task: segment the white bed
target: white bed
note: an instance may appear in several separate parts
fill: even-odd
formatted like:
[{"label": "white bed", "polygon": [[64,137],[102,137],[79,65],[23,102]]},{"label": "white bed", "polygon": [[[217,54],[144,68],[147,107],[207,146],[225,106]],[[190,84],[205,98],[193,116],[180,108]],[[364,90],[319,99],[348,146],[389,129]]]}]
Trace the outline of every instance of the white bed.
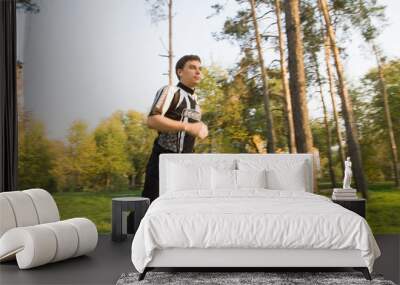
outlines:
[{"label": "white bed", "polygon": [[312,156],[308,154],[285,155],[281,154],[161,154],[160,159],[160,197],[151,204],[137,231],[132,244],[132,262],[143,278],[147,270],[157,267],[352,267],[362,270],[366,278],[370,278],[374,261],[381,254],[367,223],[362,217],[332,202],[328,198],[312,194]]}]

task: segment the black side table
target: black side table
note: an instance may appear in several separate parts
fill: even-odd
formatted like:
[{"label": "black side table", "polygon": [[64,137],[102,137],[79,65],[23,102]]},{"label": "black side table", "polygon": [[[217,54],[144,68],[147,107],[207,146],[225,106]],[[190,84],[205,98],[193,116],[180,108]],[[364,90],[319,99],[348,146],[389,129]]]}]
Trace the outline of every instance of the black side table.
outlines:
[{"label": "black side table", "polygon": [[342,200],[332,199],[333,202],[338,204],[347,209],[352,211],[365,218],[366,214],[366,200],[362,198],[355,198],[357,199],[346,200]]},{"label": "black side table", "polygon": [[[150,204],[150,200],[148,198],[138,197],[122,197],[118,198],[112,198],[112,241],[121,241],[125,240],[128,234],[135,234],[139,226],[141,220],[144,216]],[[128,221],[128,215],[132,217],[133,214],[133,221],[132,226]]]}]

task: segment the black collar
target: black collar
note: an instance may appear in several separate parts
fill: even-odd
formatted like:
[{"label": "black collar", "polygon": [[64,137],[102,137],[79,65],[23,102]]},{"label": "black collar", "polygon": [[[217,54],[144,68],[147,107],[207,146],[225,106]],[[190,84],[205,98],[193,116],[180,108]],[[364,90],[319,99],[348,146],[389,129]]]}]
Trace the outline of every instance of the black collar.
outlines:
[{"label": "black collar", "polygon": [[180,82],[176,85],[181,88],[185,91],[192,95],[193,95],[195,90],[185,85],[181,82]]}]

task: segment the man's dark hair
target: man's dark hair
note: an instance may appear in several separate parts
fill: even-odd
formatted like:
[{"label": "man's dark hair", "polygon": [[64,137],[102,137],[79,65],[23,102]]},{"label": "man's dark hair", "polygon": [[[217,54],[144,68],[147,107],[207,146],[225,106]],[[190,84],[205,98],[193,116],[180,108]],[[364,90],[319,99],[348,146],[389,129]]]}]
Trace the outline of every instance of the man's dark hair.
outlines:
[{"label": "man's dark hair", "polygon": [[180,78],[177,71],[179,70],[177,69],[183,69],[186,63],[186,62],[194,60],[199,61],[201,63],[200,57],[196,55],[186,55],[182,57],[177,61],[175,68],[176,74],[179,80],[180,80]]}]

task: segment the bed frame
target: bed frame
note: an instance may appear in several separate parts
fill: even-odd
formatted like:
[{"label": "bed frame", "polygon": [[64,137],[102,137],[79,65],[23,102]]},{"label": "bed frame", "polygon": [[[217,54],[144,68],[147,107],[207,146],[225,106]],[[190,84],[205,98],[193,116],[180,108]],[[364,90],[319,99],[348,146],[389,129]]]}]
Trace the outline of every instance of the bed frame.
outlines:
[{"label": "bed frame", "polygon": [[[147,272],[157,268],[226,268],[233,268],[243,271],[250,268],[294,268],[298,267],[303,268],[328,268],[349,267],[362,272],[367,281],[372,279],[359,250],[301,249],[265,249],[243,248],[209,248],[205,249],[193,248],[169,248],[155,250],[153,258],[149,263],[143,272],[139,276],[139,280],[143,280]],[[167,169],[168,161],[174,160],[181,162],[187,159],[195,163],[201,163],[209,160],[220,159],[227,161],[236,159],[245,158],[265,159],[269,161],[280,160],[304,160],[306,164],[307,185],[306,190],[313,193],[313,163],[311,154],[196,154],[160,154],[160,195],[166,192],[167,174]]]},{"label": "bed frame", "polygon": [[139,280],[143,280],[147,272],[157,268],[199,268],[203,267],[228,268],[234,268],[243,271],[250,268],[294,268],[298,267],[303,268],[326,268],[349,267],[362,272],[367,281],[372,279],[359,250],[339,250],[317,249],[244,249],[233,248],[219,249],[212,248],[208,249],[188,248],[170,248],[161,250],[156,249],[152,260],[140,275]]}]

